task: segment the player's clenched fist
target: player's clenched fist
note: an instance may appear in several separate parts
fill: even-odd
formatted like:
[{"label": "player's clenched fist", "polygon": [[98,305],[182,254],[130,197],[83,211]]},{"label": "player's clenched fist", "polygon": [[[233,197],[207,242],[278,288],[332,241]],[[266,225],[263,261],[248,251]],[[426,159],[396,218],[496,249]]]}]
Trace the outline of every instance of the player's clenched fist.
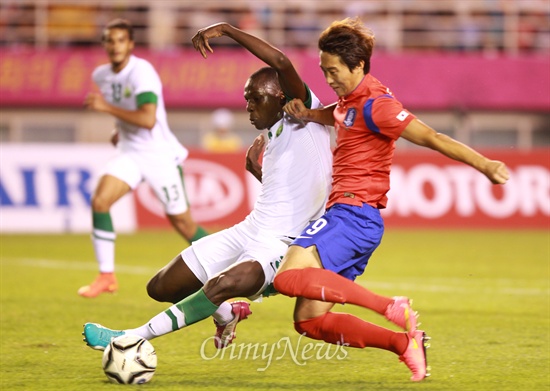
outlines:
[{"label": "player's clenched fist", "polygon": [[265,139],[262,133],[255,138],[252,144],[248,149],[246,155],[246,169],[251,173],[261,182],[262,180],[262,167],[259,161],[261,153],[264,151],[265,145]]},{"label": "player's clenched fist", "polygon": [[298,99],[293,99],[286,104],[283,109],[286,113],[295,118],[301,120],[310,120],[309,115],[309,109],[307,109],[302,100]]},{"label": "player's clenched fist", "polygon": [[96,111],[105,111],[107,107],[107,104],[105,100],[101,94],[94,92],[90,92],[86,97],[84,102],[84,106],[88,109]]},{"label": "player's clenched fist", "polygon": [[258,161],[260,154],[262,153],[265,146],[265,139],[262,133],[255,138],[252,145],[248,148],[246,155],[246,159],[254,161]]},{"label": "player's clenched fist", "polygon": [[503,162],[494,160],[490,160],[484,169],[484,173],[493,184],[505,184],[510,177],[510,175],[506,166]]}]

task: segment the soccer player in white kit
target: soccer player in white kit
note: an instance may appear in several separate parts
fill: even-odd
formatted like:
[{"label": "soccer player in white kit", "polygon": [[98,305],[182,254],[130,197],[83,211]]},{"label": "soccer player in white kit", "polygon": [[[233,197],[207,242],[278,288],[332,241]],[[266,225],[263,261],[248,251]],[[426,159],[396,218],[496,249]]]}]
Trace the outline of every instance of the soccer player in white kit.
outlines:
[{"label": "soccer player in white kit", "polygon": [[120,154],[108,163],[98,183],[91,200],[93,223],[92,240],[100,274],[92,283],[79,289],[79,295],[90,298],[105,292],[115,292],[118,286],[114,272],[115,264],[115,233],[109,210],[112,205],[123,196],[137,187],[142,180],[148,183],[164,206],[165,212],[173,227],[189,242],[199,239],[207,234],[192,218],[184,189],[181,165],[189,153],[179,142],[169,128],[164,103],[160,78],[151,64],[145,60],[131,54],[134,46],[132,25],[127,20],[115,19],[104,28],[102,41],[110,62],[95,68],[92,77],[101,93],[92,92],[85,98],[85,106],[90,110],[112,114],[116,120],[116,126],[111,141],[117,148]]},{"label": "soccer player in white kit", "polygon": [[[134,329],[112,330],[95,323],[87,323],[84,327],[84,341],[94,349],[103,350],[112,337],[128,333],[151,339],[192,324],[213,315],[217,328],[214,342],[217,348],[224,348],[234,339],[236,324],[250,314],[249,304],[245,301],[225,302],[238,296],[253,299],[273,293],[270,287],[279,264],[293,238],[297,236],[308,223],[324,213],[325,205],[330,188],[332,155],[328,128],[314,123],[305,124],[294,120],[283,112],[283,107],[288,99],[299,98],[310,108],[322,107],[320,102],[304,83],[285,54],[266,42],[226,23],[220,23],[200,30],[193,38],[194,47],[206,58],[206,50],[210,50],[208,39],[225,35],[233,39],[270,66],[259,70],[250,76],[245,85],[244,96],[251,123],[259,130],[267,129],[267,140],[260,134],[247,153],[247,167],[262,183],[261,191],[252,212],[239,224],[194,242],[153,277],[148,285],[148,294],[156,300],[176,303],[165,311],[158,314],[142,326]],[[261,166],[257,159],[264,148],[264,153]]]}]

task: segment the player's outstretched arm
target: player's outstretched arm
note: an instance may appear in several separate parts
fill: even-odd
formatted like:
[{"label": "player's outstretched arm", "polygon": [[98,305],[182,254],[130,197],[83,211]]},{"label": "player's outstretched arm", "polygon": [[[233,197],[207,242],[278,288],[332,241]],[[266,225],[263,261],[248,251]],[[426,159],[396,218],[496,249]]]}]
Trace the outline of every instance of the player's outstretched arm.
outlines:
[{"label": "player's outstretched arm", "polygon": [[265,146],[265,140],[263,134],[259,134],[255,139],[252,144],[248,149],[246,155],[246,169],[253,175],[262,183],[262,167],[259,162],[259,158]]},{"label": "player's outstretched arm", "polygon": [[231,38],[268,65],[278,71],[281,87],[285,94],[292,98],[307,99],[307,92],[304,84],[288,57],[278,49],[262,39],[252,35],[233,26],[227,23],[218,23],[199,30],[192,39],[193,47],[200,52],[205,59],[207,56],[207,52],[214,53],[209,44],[209,39],[225,36]]},{"label": "player's outstretched arm", "polygon": [[283,109],[287,114],[299,120],[307,122],[314,122],[319,123],[325,125],[334,126],[334,120],[333,113],[336,103],[334,103],[321,109],[308,109],[304,104],[302,100],[298,99],[293,99],[286,104]]},{"label": "player's outstretched arm", "polygon": [[143,128],[151,129],[155,126],[156,120],[156,104],[150,103],[143,104],[136,110],[127,110],[113,105],[107,102],[101,94],[94,92],[87,94],[83,105],[89,110],[106,113],[112,115],[121,120]]},{"label": "player's outstretched arm", "polygon": [[400,136],[415,144],[433,149],[452,159],[465,163],[473,167],[482,173],[494,184],[502,184],[506,183],[510,176],[505,164],[501,161],[491,160],[464,144],[457,141],[446,135],[439,133],[418,119],[414,119],[407,126]]}]

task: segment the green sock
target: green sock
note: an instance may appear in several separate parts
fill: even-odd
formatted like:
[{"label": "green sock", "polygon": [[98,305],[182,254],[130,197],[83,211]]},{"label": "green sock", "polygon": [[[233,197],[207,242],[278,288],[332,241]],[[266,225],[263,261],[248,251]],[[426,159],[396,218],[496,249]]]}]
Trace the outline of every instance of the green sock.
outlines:
[{"label": "green sock", "polygon": [[214,313],[219,308],[209,300],[202,289],[200,290],[177,303],[165,312],[172,320],[172,330],[174,331],[179,329],[183,326],[178,325],[177,317],[172,311],[180,311],[183,313],[185,326],[190,325],[208,317]]},{"label": "green sock", "polygon": [[192,242],[197,240],[203,237],[208,236],[208,233],[200,226],[198,226],[197,230],[193,237],[192,237],[190,241]]},{"label": "green sock", "polygon": [[93,228],[96,229],[109,232],[114,232],[111,216],[109,212],[92,212]]}]

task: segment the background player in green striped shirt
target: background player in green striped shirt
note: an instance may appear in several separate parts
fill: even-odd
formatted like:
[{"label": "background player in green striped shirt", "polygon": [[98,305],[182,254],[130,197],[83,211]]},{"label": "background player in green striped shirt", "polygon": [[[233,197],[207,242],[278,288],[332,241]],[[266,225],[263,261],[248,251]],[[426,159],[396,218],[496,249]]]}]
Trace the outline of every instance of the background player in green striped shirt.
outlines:
[{"label": "background player in green striped shirt", "polygon": [[163,205],[167,217],[176,230],[190,243],[208,234],[191,217],[183,182],[182,164],[189,152],[176,138],[168,126],[160,79],[152,64],[131,54],[134,47],[132,24],[124,19],[114,19],[104,29],[102,42],[110,62],[99,66],[94,71],[92,77],[100,92],[90,92],[85,100],[86,109],[107,113],[115,117],[116,126],[111,140],[118,150],[118,155],[108,163],[99,181],[92,197],[93,232],[92,239],[100,274],[91,284],[80,288],[78,292],[81,296],[91,298],[103,293],[117,291],[118,285],[114,274],[115,234],[110,213],[111,206],[123,196],[134,189],[144,180],[149,184]]}]

